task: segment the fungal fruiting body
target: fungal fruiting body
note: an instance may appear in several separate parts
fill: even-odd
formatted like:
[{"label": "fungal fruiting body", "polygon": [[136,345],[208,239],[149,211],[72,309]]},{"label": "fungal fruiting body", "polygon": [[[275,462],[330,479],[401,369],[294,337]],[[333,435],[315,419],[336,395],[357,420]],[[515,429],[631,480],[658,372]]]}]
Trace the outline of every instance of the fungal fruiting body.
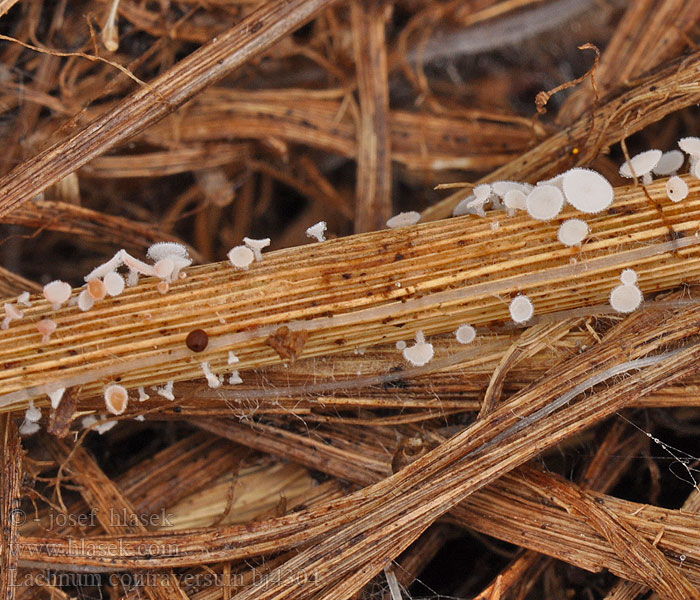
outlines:
[{"label": "fungal fruiting body", "polygon": [[653,149],[636,155],[622,165],[619,170],[619,174],[625,178],[630,178],[641,177],[643,184],[647,185],[652,182],[652,171],[660,161],[663,154],[661,150]]},{"label": "fungal fruiting body", "polygon": [[108,261],[92,270],[88,275],[84,277],[85,282],[89,282],[95,279],[100,279],[104,277],[109,273],[117,270],[123,263],[123,251],[120,250]]},{"label": "fungal fruiting body", "polygon": [[143,386],[139,387],[138,388],[139,397],[138,398],[139,402],[142,402],[149,399],[150,397],[145,391]]},{"label": "fungal fruiting body", "polygon": [[389,228],[398,228],[413,225],[419,222],[421,217],[420,213],[413,211],[403,212],[393,216],[387,220],[386,225]]},{"label": "fungal fruiting body", "polygon": [[24,436],[31,435],[39,431],[40,427],[39,422],[41,418],[41,410],[34,406],[33,400],[30,400],[29,405],[25,412],[24,420],[19,429],[19,433]]},{"label": "fungal fruiting body", "polygon": [[160,242],[151,246],[147,252],[147,256],[156,263],[153,268],[156,275],[168,282],[171,282],[178,278],[182,269],[190,265],[193,262],[189,256],[189,252],[185,246],[181,244],[173,242]]},{"label": "fungal fruiting body", "polygon": [[653,170],[653,174],[660,176],[675,175],[682,166],[685,159],[683,153],[678,150],[672,150],[663,153],[659,161]]},{"label": "fungal fruiting body", "polygon": [[239,245],[230,250],[227,255],[230,262],[237,269],[247,270],[254,260],[254,252],[248,247],[243,245]]},{"label": "fungal fruiting body", "polygon": [[87,289],[83,289],[80,293],[78,297],[78,306],[81,311],[87,311],[91,309],[94,305],[94,300]]},{"label": "fungal fruiting body", "polygon": [[209,362],[202,362],[201,367],[204,375],[210,388],[217,388],[221,386],[221,381],[216,374],[214,374],[211,370]]},{"label": "fungal fruiting body", "polygon": [[613,309],[621,313],[630,313],[637,309],[641,304],[643,297],[642,293],[637,284],[637,273],[632,269],[624,269],[621,274],[621,284],[614,288],[610,295],[610,303]]},{"label": "fungal fruiting body", "polygon": [[245,237],[243,240],[245,245],[252,250],[256,261],[262,261],[262,250],[267,247],[270,246],[271,242],[270,238],[257,239],[253,239]]},{"label": "fungal fruiting body", "polygon": [[509,308],[510,314],[512,319],[515,323],[520,324],[527,322],[534,314],[534,307],[532,301],[527,296],[520,294],[515,297],[511,302]]},{"label": "fungal fruiting body", "polygon": [[228,365],[234,364],[240,362],[239,358],[236,356],[234,352],[229,350],[228,355]]},{"label": "fungal fruiting body", "polygon": [[22,311],[13,304],[7,302],[4,303],[5,317],[0,325],[0,328],[4,330],[9,328],[10,323],[14,320],[20,320],[24,315],[23,311]]},{"label": "fungal fruiting body", "polygon": [[503,197],[503,201],[509,216],[513,216],[517,210],[526,210],[527,206],[526,203],[527,195],[522,190],[516,189],[508,190]]},{"label": "fungal fruiting body", "polygon": [[407,347],[407,343],[405,341],[401,340],[396,342],[396,346],[397,350],[402,351]]},{"label": "fungal fruiting body", "polygon": [[114,271],[105,275],[103,281],[107,294],[113,297],[120,295],[123,291],[125,287],[125,283],[124,279],[120,274]]},{"label": "fungal fruiting body", "polygon": [[227,381],[227,383],[231,385],[235,385],[242,384],[243,382],[242,378],[240,376],[238,371],[234,370],[229,377]]},{"label": "fungal fruiting body", "polygon": [[673,202],[680,202],[688,196],[689,190],[687,183],[680,177],[676,176],[671,176],[666,183],[666,192],[669,199]]},{"label": "fungal fruiting body", "polygon": [[96,301],[101,300],[106,296],[107,292],[105,284],[103,283],[101,279],[91,279],[87,284],[87,290],[92,299]]},{"label": "fungal fruiting body", "polygon": [[104,391],[104,397],[107,410],[111,413],[116,415],[120,415],[126,410],[128,403],[128,394],[126,388],[117,384],[113,384],[106,387]]},{"label": "fungal fruiting body", "polygon": [[65,392],[65,387],[59,388],[52,391],[48,392],[48,396],[49,396],[52,408],[55,409],[59,406]]},{"label": "fungal fruiting body", "polygon": [[687,137],[679,139],[678,144],[682,151],[689,155],[690,159],[690,172],[693,173],[698,162],[698,158],[700,157],[700,138],[696,137]]},{"label": "fungal fruiting body", "polygon": [[24,291],[19,295],[17,299],[17,303],[27,307],[31,306],[30,298],[30,294],[28,291]]},{"label": "fungal fruiting body", "polygon": [[46,318],[39,321],[36,326],[38,331],[42,334],[42,343],[48,343],[52,334],[57,330],[57,324],[53,320]]},{"label": "fungal fruiting body", "polygon": [[578,219],[570,219],[563,222],[559,228],[558,233],[558,238],[561,243],[569,247],[579,245],[581,244],[588,234],[590,230],[589,226],[585,221]]},{"label": "fungal fruiting body", "polygon": [[413,365],[419,367],[428,363],[434,357],[434,350],[433,345],[425,341],[425,338],[423,332],[419,330],[415,335],[416,342],[413,346],[407,347],[403,350],[403,355],[405,359]]},{"label": "fungal fruiting body", "polygon": [[70,297],[72,290],[70,285],[64,281],[56,280],[44,285],[43,292],[46,300],[51,303],[54,309],[55,310],[59,309]]},{"label": "fungal fruiting body", "polygon": [[562,210],[564,199],[563,195],[559,188],[552,185],[543,184],[535,187],[528,195],[526,199],[526,208],[529,215],[534,219],[546,221],[550,220],[557,216]]},{"label": "fungal fruiting body", "polygon": [[327,227],[326,221],[321,221],[308,228],[305,233],[307,237],[315,239],[319,242],[326,241],[325,234]]},{"label": "fungal fruiting body", "polygon": [[161,396],[171,401],[175,399],[173,391],[174,385],[174,381],[168,381],[165,386],[159,388],[155,388],[156,393]]},{"label": "fungal fruiting body", "polygon": [[476,331],[473,326],[467,324],[463,324],[456,330],[455,334],[457,341],[461,344],[468,344],[474,341],[476,337]]},{"label": "fungal fruiting body", "polygon": [[582,168],[573,168],[562,175],[562,187],[564,196],[567,202],[579,211],[590,214],[598,213],[608,208],[614,200],[614,190],[611,184],[601,175],[595,171]]},{"label": "fungal fruiting body", "polygon": [[18,431],[20,435],[24,436],[28,436],[33,434],[39,431],[41,427],[40,427],[39,423],[35,422],[29,421],[25,419],[20,426]]}]

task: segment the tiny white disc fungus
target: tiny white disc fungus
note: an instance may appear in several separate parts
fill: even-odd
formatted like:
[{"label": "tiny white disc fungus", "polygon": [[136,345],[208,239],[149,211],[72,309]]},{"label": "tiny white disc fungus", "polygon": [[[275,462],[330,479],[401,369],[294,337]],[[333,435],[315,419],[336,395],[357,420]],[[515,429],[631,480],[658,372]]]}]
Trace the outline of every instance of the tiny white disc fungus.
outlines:
[{"label": "tiny white disc fungus", "polygon": [[325,234],[327,228],[327,224],[325,221],[321,221],[308,228],[305,233],[307,237],[315,239],[320,242],[326,241]]},{"label": "tiny white disc fungus", "polygon": [[1,323],[0,328],[4,330],[7,329],[12,321],[21,319],[24,315],[23,311],[22,311],[13,304],[8,302],[4,303],[5,317]]},{"label": "tiny white disc fungus", "polygon": [[455,333],[457,341],[461,344],[468,344],[474,341],[476,337],[476,331],[474,327],[467,324],[463,324],[457,329]]},{"label": "tiny white disc fungus", "polygon": [[631,313],[639,307],[643,299],[641,291],[636,285],[629,285],[623,283],[613,289],[610,295],[610,303],[613,309],[622,313]]},{"label": "tiny white disc fungus", "polygon": [[119,415],[123,413],[127,407],[128,403],[128,394],[126,388],[117,384],[111,384],[104,389],[104,397],[107,410],[112,414]]},{"label": "tiny white disc fungus", "polygon": [[621,282],[626,285],[635,285],[638,279],[637,273],[634,269],[628,268],[622,271],[620,278]]},{"label": "tiny white disc fungus", "polygon": [[386,225],[389,228],[399,228],[413,225],[419,222],[421,218],[420,212],[412,211],[407,212],[403,212],[393,216],[387,220]]},{"label": "tiny white disc fungus", "polygon": [[246,246],[241,245],[233,248],[227,254],[229,260],[234,267],[238,269],[242,269],[246,270],[254,260],[254,254],[252,250]]},{"label": "tiny white disc fungus", "polygon": [[679,140],[678,143],[679,146],[682,151],[693,157],[700,157],[700,138],[696,137],[684,137]]},{"label": "tiny white disc fungus", "polygon": [[527,196],[525,192],[519,189],[511,189],[506,192],[503,197],[503,201],[507,209],[510,209],[513,213],[517,210],[527,210],[526,200]]},{"label": "tiny white disc fungus", "polygon": [[673,202],[680,202],[688,196],[689,190],[687,183],[679,176],[671,176],[666,183],[666,192],[669,199]]},{"label": "tiny white disc fungus", "polygon": [[534,188],[528,195],[526,199],[526,205],[527,211],[532,218],[539,220],[548,221],[555,217],[561,212],[564,202],[564,198],[561,191],[557,187],[550,185],[541,185]]},{"label": "tiny white disc fungus", "polygon": [[184,245],[173,242],[159,242],[148,248],[147,257],[156,262],[165,258],[171,258],[174,256],[180,257],[186,259],[189,257],[189,253],[187,249]]},{"label": "tiny white disc fungus", "polygon": [[663,153],[658,163],[653,170],[654,175],[665,176],[675,174],[682,166],[685,159],[683,153],[678,150],[671,150]]},{"label": "tiny white disc fungus", "polygon": [[44,285],[43,292],[46,299],[52,304],[54,309],[57,309],[69,299],[72,291],[71,287],[67,282],[56,280]]},{"label": "tiny white disc fungus", "polygon": [[452,216],[454,217],[467,215],[470,212],[469,207],[476,198],[473,194],[460,201],[455,207],[452,212]]},{"label": "tiny white disc fungus", "polygon": [[87,288],[88,292],[93,299],[94,300],[102,300],[106,296],[107,292],[105,285],[101,279],[92,279],[87,283]]},{"label": "tiny white disc fungus", "polygon": [[204,375],[210,388],[218,388],[221,384],[221,380],[211,370],[209,362],[202,362],[201,367]]},{"label": "tiny white disc fungus", "polygon": [[162,280],[163,281],[159,281],[156,287],[160,294],[166,294],[169,290],[169,285],[168,281]]},{"label": "tiny white disc fungus", "polygon": [[492,190],[492,186],[486,183],[484,184],[480,184],[473,188],[472,192],[477,200],[487,200],[491,196]]},{"label": "tiny white disc fungus", "polygon": [[663,154],[661,150],[655,149],[651,149],[636,155],[622,165],[619,170],[619,174],[625,178],[642,177],[644,184],[651,183],[651,172],[658,164]]},{"label": "tiny white disc fungus", "polygon": [[426,342],[422,331],[418,331],[416,334],[416,342],[413,346],[407,347],[403,350],[403,355],[405,359],[413,365],[419,367],[428,363],[434,357],[434,349],[432,344]]},{"label": "tiny white disc fungus", "polygon": [[115,426],[116,426],[118,421],[114,420],[103,420],[94,430],[101,435],[102,435],[110,430]]},{"label": "tiny white disc fungus", "polygon": [[588,223],[580,219],[568,219],[561,224],[558,231],[558,238],[561,243],[569,247],[579,245],[586,237],[589,234],[590,230]]},{"label": "tiny white disc fungus", "polygon": [[247,246],[253,251],[256,261],[262,261],[262,250],[267,247],[272,243],[270,238],[257,239],[253,239],[244,237],[243,242]]},{"label": "tiny white disc fungus", "polygon": [[55,409],[59,406],[66,389],[65,387],[63,388],[59,388],[52,391],[48,392],[48,396],[49,396],[52,408]]},{"label": "tiny white disc fungus", "polygon": [[29,406],[26,410],[25,415],[25,420],[36,423],[36,422],[40,421],[42,414],[41,409],[35,406],[33,400],[30,399]]},{"label": "tiny white disc fungus", "polygon": [[402,351],[407,347],[407,343],[405,341],[401,340],[396,342],[396,346],[397,350]]},{"label": "tiny white disc fungus", "polygon": [[117,270],[123,263],[123,251],[120,250],[108,261],[92,270],[88,275],[84,277],[84,281],[88,282],[94,279],[99,279],[104,277],[108,273]]},{"label": "tiny white disc fungus", "polygon": [[28,436],[34,434],[40,430],[40,426],[38,423],[25,420],[20,426],[18,431],[21,436]]},{"label": "tiny white disc fungus", "polygon": [[79,293],[78,299],[78,306],[81,311],[87,311],[93,308],[94,304],[94,300],[86,288]]},{"label": "tiny white disc fungus", "polygon": [[600,174],[593,170],[581,168],[575,168],[564,173],[562,183],[564,195],[568,203],[578,210],[588,214],[593,214],[601,212],[610,206],[614,199],[614,190],[611,184]]},{"label": "tiny white disc fungus", "polygon": [[28,291],[24,291],[18,296],[17,301],[18,303],[28,307],[31,306],[30,298],[30,294]]},{"label": "tiny white disc fungus", "polygon": [[509,309],[511,317],[514,322],[519,324],[527,322],[534,314],[534,306],[530,299],[526,296],[521,294],[516,296],[510,303]]},{"label": "tiny white disc fungus", "polygon": [[240,362],[240,360],[233,351],[229,351],[228,354],[228,365],[234,364]]},{"label": "tiny white disc fungus", "polygon": [[125,287],[125,282],[123,277],[118,273],[113,271],[105,275],[103,282],[104,282],[106,292],[111,296],[116,296],[120,295],[123,291]]},{"label": "tiny white disc fungus", "polygon": [[527,195],[532,188],[529,184],[512,181],[498,181],[491,184],[492,192],[502,199],[505,199],[505,196],[508,192],[513,190],[520,191]]},{"label": "tiny white disc fungus", "polygon": [[57,326],[56,322],[51,319],[45,318],[37,323],[36,327],[38,331],[42,334],[42,343],[48,343],[52,334],[56,331]]},{"label": "tiny white disc fungus", "polygon": [[239,372],[236,370],[231,373],[231,374],[226,382],[230,385],[235,385],[242,384],[243,382],[242,378],[240,377]]},{"label": "tiny white disc fungus", "polygon": [[156,389],[156,393],[161,396],[171,401],[175,399],[173,391],[174,385],[174,381],[168,381],[165,386]]},{"label": "tiny white disc fungus", "polygon": [[153,269],[156,276],[162,279],[169,279],[175,267],[174,261],[170,257],[166,257],[157,261],[154,265]]}]

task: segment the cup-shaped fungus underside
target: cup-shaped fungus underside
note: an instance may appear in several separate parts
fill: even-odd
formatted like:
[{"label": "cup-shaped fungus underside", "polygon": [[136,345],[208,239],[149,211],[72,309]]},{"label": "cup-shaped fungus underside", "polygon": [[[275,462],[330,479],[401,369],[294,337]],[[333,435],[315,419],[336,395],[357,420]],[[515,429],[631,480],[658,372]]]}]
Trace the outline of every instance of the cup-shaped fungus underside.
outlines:
[{"label": "cup-shaped fungus underside", "polygon": [[511,302],[509,307],[510,315],[514,322],[519,324],[527,322],[534,315],[534,307],[532,302],[526,295],[517,295]]},{"label": "cup-shaped fungus underside", "polygon": [[116,415],[120,415],[126,410],[128,403],[128,395],[127,391],[122,385],[113,384],[106,387],[104,391],[104,395],[106,407],[109,412]]},{"label": "cup-shaped fungus underside", "polygon": [[574,168],[564,174],[562,180],[562,187],[566,201],[579,211],[590,214],[598,213],[609,207],[614,199],[614,190],[611,184],[601,175],[595,171],[582,168]]},{"label": "cup-shaped fungus underside", "polygon": [[563,194],[558,187],[552,185],[544,184],[536,187],[527,195],[526,204],[527,211],[532,218],[545,221],[551,220],[559,214],[563,208],[564,200]]},{"label": "cup-shaped fungus underside", "polygon": [[561,224],[558,231],[558,238],[561,243],[567,246],[573,246],[580,245],[589,233],[590,229],[589,224],[580,219],[568,219]]},{"label": "cup-shaped fungus underside", "polygon": [[660,161],[663,154],[661,150],[655,149],[651,149],[636,155],[624,163],[620,168],[619,173],[622,177],[627,178],[642,177],[645,175],[650,174]]},{"label": "cup-shaped fungus underside", "polygon": [[666,192],[669,199],[673,202],[680,202],[688,196],[689,190],[687,183],[680,177],[674,176],[669,178],[666,184]]}]

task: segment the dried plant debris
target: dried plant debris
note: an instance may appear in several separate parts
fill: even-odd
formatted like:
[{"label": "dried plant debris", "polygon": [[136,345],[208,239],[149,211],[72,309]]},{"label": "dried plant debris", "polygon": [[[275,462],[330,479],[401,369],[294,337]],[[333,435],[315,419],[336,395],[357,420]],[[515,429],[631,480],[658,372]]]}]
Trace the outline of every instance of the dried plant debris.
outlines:
[{"label": "dried plant debris", "polygon": [[[395,1],[99,2],[86,13],[82,2],[0,2],[0,129],[5,147],[0,176],[0,458],[0,594],[1,598],[324,599],[423,597],[483,598],[700,598],[698,432],[700,247],[699,2],[692,0],[594,2],[570,0]],[[500,540],[516,547],[507,559]]]}]

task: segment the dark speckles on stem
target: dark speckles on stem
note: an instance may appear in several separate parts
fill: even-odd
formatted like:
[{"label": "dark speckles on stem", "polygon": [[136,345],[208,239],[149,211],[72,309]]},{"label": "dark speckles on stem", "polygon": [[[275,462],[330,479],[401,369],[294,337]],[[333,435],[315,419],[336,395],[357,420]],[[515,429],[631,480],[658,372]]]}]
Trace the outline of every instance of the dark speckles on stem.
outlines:
[{"label": "dark speckles on stem", "polygon": [[207,347],[208,343],[208,335],[204,330],[200,329],[195,329],[190,332],[187,336],[185,342],[187,346],[191,351],[196,352],[201,352]]},{"label": "dark speckles on stem", "polygon": [[349,273],[343,273],[342,276],[344,279],[348,280],[352,278],[352,275]]},{"label": "dark speckles on stem", "polygon": [[403,260],[404,259],[404,255],[402,253],[398,252],[399,253],[396,253],[394,260],[397,261]]}]

